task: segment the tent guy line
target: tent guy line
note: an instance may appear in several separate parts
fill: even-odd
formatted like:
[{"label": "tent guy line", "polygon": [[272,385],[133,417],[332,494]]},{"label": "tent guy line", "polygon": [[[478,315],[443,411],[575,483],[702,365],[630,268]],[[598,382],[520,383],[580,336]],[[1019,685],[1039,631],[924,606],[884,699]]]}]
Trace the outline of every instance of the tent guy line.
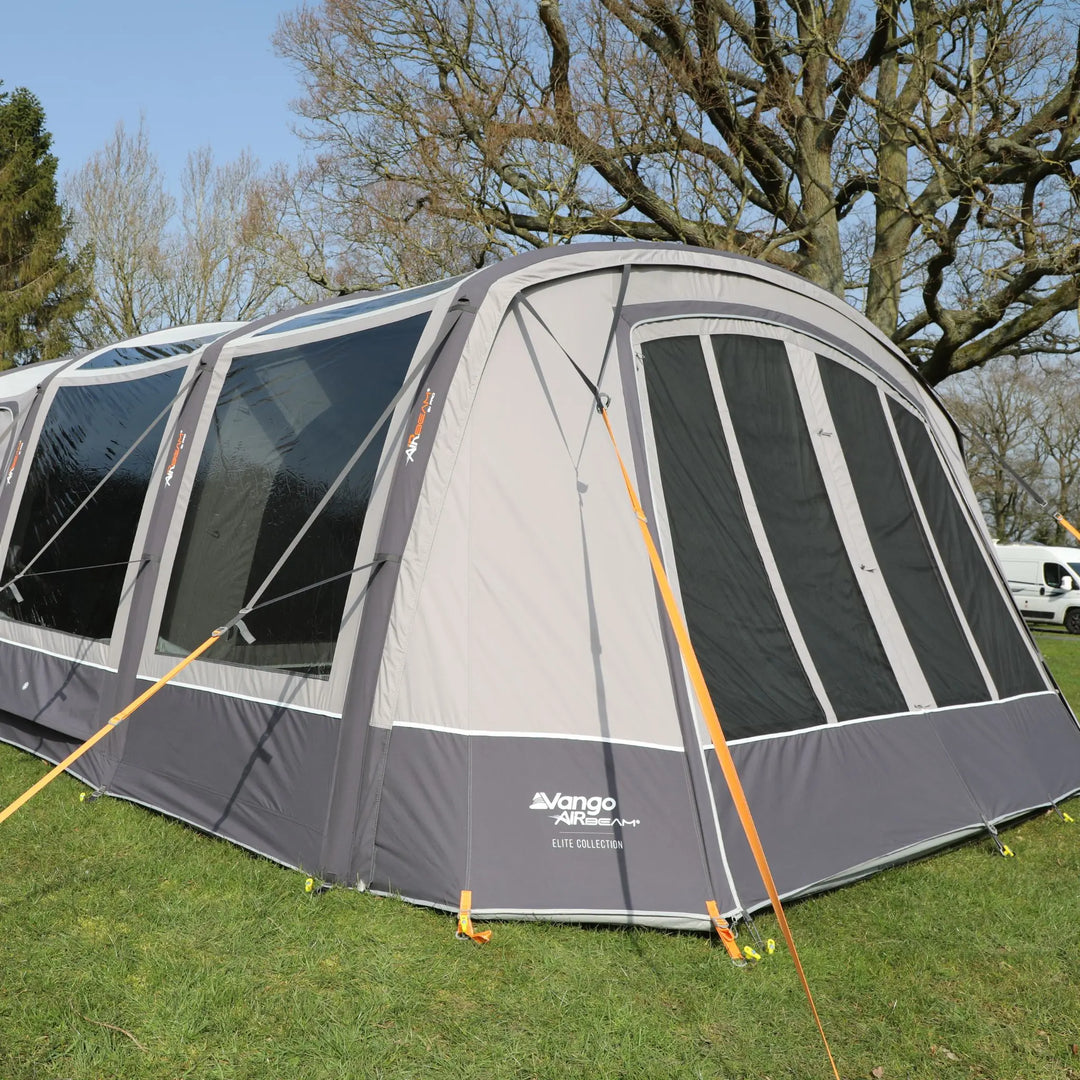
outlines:
[{"label": "tent guy line", "polygon": [[[647,518],[626,467],[605,406],[601,403],[598,391],[592,386],[624,482],[631,507],[637,519],[655,580],[662,597],[669,623],[677,639],[681,656],[690,678],[698,705],[706,721],[714,749],[746,839],[750,847],[781,931],[790,951],[799,979],[825,1050],[835,1080],[841,1079],[788,921],[737,769],[733,759],[695,650],[649,527]],[[738,950],[727,922],[719,912],[714,898],[706,900],[706,908],[732,959],[738,959]]]},{"label": "tent guy line", "polygon": [[171,670],[126,707],[107,721],[102,727],[38,781],[0,811],[0,825],[5,821],[102,740],[215,643],[223,632],[219,628]]},{"label": "tent guy line", "polygon": [[[745,836],[790,953],[834,1076],[840,1080],[832,1052],[749,805],[703,673],[635,487],[627,470],[608,412],[610,400],[587,375],[529,301],[522,296],[521,303],[534,317],[571,365],[593,397],[596,409],[601,417],[624,484],[631,508],[637,520],[656,584],[662,598],[666,617],[674,634],[700,710],[705,719],[715,753]],[[706,899],[706,908],[714,927],[733,962],[745,964],[728,923],[720,913],[713,897]],[[598,379],[602,378],[623,310],[630,273],[629,267],[624,267]]]},{"label": "tent guy line", "polygon": [[980,432],[971,429],[968,434],[978,439],[990,455],[1013,479],[1021,489],[1025,492],[1060,525],[1064,528],[1076,539],[1080,542],[1080,531],[1066,519],[1060,511],[1052,508],[1048,500],[1044,497],[1030,484],[1019,475],[1008,463],[1003,456],[996,453],[985,436]]}]

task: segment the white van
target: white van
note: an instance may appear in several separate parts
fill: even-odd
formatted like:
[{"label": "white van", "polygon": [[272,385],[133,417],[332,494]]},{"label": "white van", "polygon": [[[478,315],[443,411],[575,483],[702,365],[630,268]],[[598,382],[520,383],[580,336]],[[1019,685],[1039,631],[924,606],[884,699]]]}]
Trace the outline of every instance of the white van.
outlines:
[{"label": "white van", "polygon": [[1034,544],[996,545],[994,549],[1007,578],[1010,590],[1024,619],[1033,624],[1061,624],[1071,633],[1080,635],[1080,548],[1046,546]]}]

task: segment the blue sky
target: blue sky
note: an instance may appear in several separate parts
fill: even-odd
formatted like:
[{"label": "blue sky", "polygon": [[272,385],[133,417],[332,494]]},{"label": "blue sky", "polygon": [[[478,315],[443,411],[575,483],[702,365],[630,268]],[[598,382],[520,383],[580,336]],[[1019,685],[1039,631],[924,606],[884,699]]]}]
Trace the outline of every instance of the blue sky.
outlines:
[{"label": "blue sky", "polygon": [[236,157],[246,147],[266,166],[280,160],[292,164],[304,153],[304,143],[290,130],[294,118],[288,103],[300,94],[300,82],[285,61],[275,56],[270,41],[280,15],[300,7],[300,0],[183,0],[175,4],[125,0],[0,0],[0,78],[6,91],[25,85],[42,100],[62,175],[75,170],[110,139],[119,120],[133,133],[143,115],[150,143],[174,193],[189,150],[209,144],[219,164]]}]

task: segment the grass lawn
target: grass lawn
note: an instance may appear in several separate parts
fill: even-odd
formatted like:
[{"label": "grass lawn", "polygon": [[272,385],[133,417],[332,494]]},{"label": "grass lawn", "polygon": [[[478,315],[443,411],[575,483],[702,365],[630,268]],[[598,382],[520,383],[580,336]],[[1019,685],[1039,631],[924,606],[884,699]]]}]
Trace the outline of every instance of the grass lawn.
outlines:
[{"label": "grass lawn", "polygon": [[[499,923],[488,947],[456,942],[450,917],[345,890],[305,894],[304,877],[118,800],[79,803],[81,785],[63,776],[0,828],[0,1080],[375,1078],[712,1078],[777,1080],[831,1076],[788,955],[783,951],[742,972],[701,935]],[[789,916],[842,1076],[891,1079],[1080,1080],[1080,803],[1072,802],[1072,825],[1051,814],[1023,823],[1006,834],[1016,858],[998,858],[989,840],[974,842],[790,908]],[[1040,633],[1038,641],[1068,697],[1080,704],[1080,638]],[[5,804],[43,774],[41,761],[0,745],[0,803]],[[760,918],[762,932],[778,937],[771,917]]]}]

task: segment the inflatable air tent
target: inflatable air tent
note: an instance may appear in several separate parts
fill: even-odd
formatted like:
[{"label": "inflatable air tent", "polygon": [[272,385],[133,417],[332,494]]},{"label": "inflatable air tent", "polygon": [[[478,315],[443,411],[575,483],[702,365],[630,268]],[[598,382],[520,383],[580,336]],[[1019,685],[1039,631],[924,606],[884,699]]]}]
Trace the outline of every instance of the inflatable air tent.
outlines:
[{"label": "inflatable air tent", "polygon": [[1024,629],[992,554],[966,474],[957,433],[937,400],[893,346],[855,311],[800,279],[749,259],[681,245],[583,244],[526,255],[432,287],[342,299],[230,329],[173,332],[173,347],[126,346],[0,378],[6,480],[0,492],[0,738],[57,761],[220,626],[221,639],[77,764],[85,781],[318,877],[454,911],[469,888],[475,915],[708,928],[707,900],[736,917],[768,902],[699,712],[620,469],[617,446],[676,595],[783,897],[824,889],[1047,806],[1080,789],[1080,731]]}]

